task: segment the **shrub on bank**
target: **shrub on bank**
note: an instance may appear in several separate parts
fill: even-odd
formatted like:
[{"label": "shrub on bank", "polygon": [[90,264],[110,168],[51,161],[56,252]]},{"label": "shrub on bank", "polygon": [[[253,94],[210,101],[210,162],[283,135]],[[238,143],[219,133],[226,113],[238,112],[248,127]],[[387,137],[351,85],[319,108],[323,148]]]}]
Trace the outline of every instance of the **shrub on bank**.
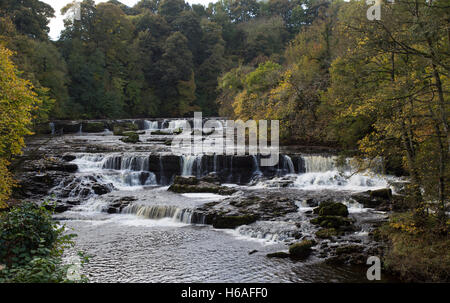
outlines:
[{"label": "shrub on bank", "polygon": [[[52,213],[43,206],[38,206],[33,203],[27,202],[17,206],[12,207],[10,211],[6,212],[0,214],[0,282],[15,282],[24,283],[49,282],[53,283],[60,282],[80,282],[85,281],[86,277],[82,276],[74,280],[69,280],[67,275],[68,270],[72,268],[73,264],[63,264],[62,259],[64,249],[73,245],[72,238],[76,235],[70,234],[65,234],[65,226],[58,226],[57,222],[52,220]],[[80,255],[82,264],[88,260]]]},{"label": "shrub on bank", "polygon": [[447,221],[447,227],[442,227],[439,223],[439,219],[432,215],[428,216],[425,223],[421,226],[416,225],[412,211],[405,213],[392,215],[389,222],[383,225],[379,230],[379,236],[388,243],[388,248],[383,259],[384,265],[386,269],[400,276],[402,280],[413,282],[450,282],[450,239],[448,232],[450,221]]}]

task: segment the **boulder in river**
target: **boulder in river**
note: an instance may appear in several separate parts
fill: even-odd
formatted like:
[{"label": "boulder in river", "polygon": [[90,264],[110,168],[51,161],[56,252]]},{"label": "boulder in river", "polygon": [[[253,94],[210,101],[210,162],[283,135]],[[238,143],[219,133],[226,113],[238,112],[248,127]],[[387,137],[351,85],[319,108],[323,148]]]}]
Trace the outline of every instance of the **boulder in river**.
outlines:
[{"label": "boulder in river", "polygon": [[243,215],[239,216],[216,216],[213,220],[212,224],[214,228],[225,229],[225,228],[229,228],[233,229],[239,226],[254,223],[258,218],[257,216],[253,215]]},{"label": "boulder in river", "polygon": [[364,205],[364,207],[371,208],[376,208],[381,206],[384,204],[388,204],[391,202],[392,196],[392,190],[389,188],[383,188],[385,189],[370,190],[365,192],[353,194],[351,197],[356,201],[359,203]]},{"label": "boulder in river", "polygon": [[266,255],[269,258],[289,258],[290,256],[290,254],[285,252],[277,252],[273,253],[270,253]]},{"label": "boulder in river", "polygon": [[349,229],[353,223],[353,220],[340,216],[320,216],[312,219],[309,221],[313,224],[318,225],[324,228],[348,229]]},{"label": "boulder in river", "polygon": [[322,216],[338,216],[347,217],[348,215],[348,211],[347,206],[341,203],[337,203],[330,201],[323,201],[318,207],[314,209],[314,213],[319,215]]},{"label": "boulder in river", "polygon": [[120,140],[125,143],[135,143],[140,142],[139,137],[139,135],[135,132],[123,132],[123,136]]},{"label": "boulder in river", "polygon": [[130,203],[135,201],[138,199],[132,196],[126,196],[118,199],[113,200],[111,204],[110,203],[105,211],[111,214],[114,213],[121,213],[123,209],[129,205],[130,205]]},{"label": "boulder in river", "polygon": [[328,239],[338,235],[338,233],[336,229],[334,228],[323,228],[325,229],[321,229],[315,233],[316,237],[323,239]]},{"label": "boulder in river", "polygon": [[307,258],[311,253],[312,252],[311,247],[315,245],[315,242],[312,240],[302,240],[304,241],[293,244],[289,247],[289,253],[291,258],[296,259],[302,260]]}]

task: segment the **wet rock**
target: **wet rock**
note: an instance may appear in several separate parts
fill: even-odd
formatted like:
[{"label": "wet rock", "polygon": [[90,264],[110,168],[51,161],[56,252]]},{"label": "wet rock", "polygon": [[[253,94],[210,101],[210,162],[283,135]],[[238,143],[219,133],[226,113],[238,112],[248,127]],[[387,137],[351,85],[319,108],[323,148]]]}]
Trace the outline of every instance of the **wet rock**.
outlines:
[{"label": "wet rock", "polygon": [[97,183],[92,185],[92,189],[96,195],[101,195],[106,194],[112,191],[111,187],[107,185],[103,184],[99,184]]},{"label": "wet rock", "polygon": [[363,250],[363,246],[357,245],[343,245],[345,246],[341,246],[337,247],[335,251],[336,255],[339,255],[348,254],[362,252]]},{"label": "wet rock", "polygon": [[295,200],[290,198],[282,197],[276,194],[272,194],[262,197],[253,195],[249,196],[233,196],[220,201],[212,203],[208,203],[196,209],[201,212],[208,218],[213,218],[218,215],[221,216],[234,216],[253,215],[259,217],[260,220],[269,220],[283,216],[289,213],[296,212],[298,208],[295,203]]},{"label": "wet rock", "polygon": [[121,213],[124,208],[130,205],[130,203],[135,201],[138,199],[132,196],[126,196],[115,200],[113,200],[111,204],[109,204],[106,210],[106,212],[111,214],[116,213]]},{"label": "wet rock", "polygon": [[172,132],[165,130],[154,130],[156,131],[151,131],[151,135],[171,135],[172,133]]},{"label": "wet rock", "polygon": [[321,216],[338,216],[347,217],[348,215],[348,211],[347,206],[341,203],[337,203],[330,201],[324,201],[318,206],[320,207],[315,208],[314,211],[315,214],[319,214]]},{"label": "wet rock", "polygon": [[68,154],[67,155],[63,155],[62,157],[62,161],[63,160],[67,162],[70,162],[76,159],[76,156]]},{"label": "wet rock", "polygon": [[333,255],[328,259],[326,261],[327,264],[333,264],[331,265],[339,264],[364,265],[366,261],[367,257],[366,253],[364,253],[364,246],[351,244],[352,245],[346,245],[340,246],[336,248]]},{"label": "wet rock", "polygon": [[81,122],[77,121],[64,121],[61,120],[57,121],[53,121],[55,130],[55,133],[61,133],[65,134],[78,133],[80,130],[81,126]]},{"label": "wet rock", "polygon": [[104,131],[106,127],[106,126],[104,122],[100,122],[88,121],[82,123],[82,131],[88,133],[99,133]]},{"label": "wet rock", "polygon": [[120,140],[125,143],[130,143],[134,144],[138,142],[140,142],[139,137],[139,135],[135,132],[123,132],[123,136]]},{"label": "wet rock", "polygon": [[306,199],[306,201],[305,201],[308,206],[311,207],[316,207],[320,204],[319,203],[316,199],[312,198],[308,198],[310,199]]},{"label": "wet rock", "polygon": [[304,241],[298,243],[292,244],[289,248],[289,253],[291,258],[296,259],[302,260],[307,258],[311,253],[312,252],[311,247],[315,245],[315,242],[312,240],[302,240]]},{"label": "wet rock", "polygon": [[116,122],[113,126],[113,134],[117,136],[125,135],[123,134],[126,132],[130,132],[137,131],[139,127],[137,125],[130,122]]},{"label": "wet rock", "polygon": [[310,221],[312,224],[319,225],[324,228],[330,228],[343,229],[347,228],[351,226],[353,222],[353,220],[339,216],[319,216],[319,217],[311,219]]},{"label": "wet rock", "polygon": [[369,193],[371,198],[379,198],[383,199],[388,200],[392,198],[392,190],[389,188],[383,188],[385,189],[369,190],[368,193]]},{"label": "wet rock", "polygon": [[251,251],[247,254],[251,255],[259,251],[257,250],[253,250]]},{"label": "wet rock", "polygon": [[371,190],[365,192],[354,194],[351,197],[356,201],[359,203],[364,205],[364,207],[373,208],[382,207],[390,203],[392,198],[392,191],[389,187],[385,189],[380,189],[371,191]]},{"label": "wet rock", "polygon": [[225,229],[225,228],[229,228],[233,229],[239,226],[244,225],[250,224],[254,222],[258,219],[258,217],[254,215],[244,215],[240,216],[217,216],[212,220],[212,224],[214,228]]},{"label": "wet rock", "polygon": [[324,239],[328,239],[334,237],[332,236],[337,236],[338,234],[337,230],[334,228],[325,228],[327,229],[322,229],[318,231],[317,231],[315,235],[319,238]]},{"label": "wet rock", "polygon": [[200,181],[196,177],[192,176],[187,177],[177,176],[176,176],[174,180],[174,184],[183,185],[198,185]]},{"label": "wet rock", "polygon": [[[236,190],[228,187],[218,185],[217,182],[209,177],[198,179],[195,177],[186,177],[176,176],[172,185],[167,190],[178,193],[212,193],[224,195],[231,195],[236,192]],[[207,182],[209,181],[215,182],[216,183]]]},{"label": "wet rock", "polygon": [[290,254],[285,252],[277,252],[273,253],[270,253],[266,255],[269,258],[289,258],[290,256]]}]

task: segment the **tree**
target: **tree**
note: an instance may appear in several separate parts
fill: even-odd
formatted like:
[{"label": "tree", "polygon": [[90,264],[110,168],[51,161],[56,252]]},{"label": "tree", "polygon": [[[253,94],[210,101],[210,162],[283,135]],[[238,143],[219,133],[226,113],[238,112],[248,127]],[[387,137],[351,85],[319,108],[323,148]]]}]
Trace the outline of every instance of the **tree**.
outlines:
[{"label": "tree", "polygon": [[0,17],[10,16],[10,17],[18,32],[33,38],[44,40],[48,37],[49,27],[48,29],[49,18],[54,17],[54,10],[50,5],[38,0],[27,0],[23,1],[7,0],[0,1]]},{"label": "tree", "polygon": [[448,54],[449,38],[445,31],[448,27],[448,19],[441,1],[428,2],[422,1],[403,0],[384,8],[382,21],[370,22],[366,19],[364,6],[359,3],[342,12],[341,19],[341,31],[349,41],[348,50],[335,61],[331,70],[332,82],[328,95],[340,109],[340,116],[352,119],[363,116],[371,118],[371,129],[360,141],[360,148],[366,156],[387,158],[396,153],[402,153],[404,164],[411,176],[412,186],[412,197],[418,218],[425,216],[425,200],[430,201],[437,199],[440,203],[438,209],[442,224],[445,224],[445,204],[447,200],[449,168],[448,163],[449,140],[448,133],[448,90],[443,88],[448,86],[448,69],[450,58]]},{"label": "tree", "polygon": [[24,143],[24,136],[32,134],[30,128],[33,116],[32,113],[41,103],[33,89],[31,83],[18,77],[18,72],[11,60],[12,52],[0,45],[0,205],[3,205],[11,193],[11,189],[14,184],[11,173],[8,170],[8,166],[13,157],[21,154]]}]

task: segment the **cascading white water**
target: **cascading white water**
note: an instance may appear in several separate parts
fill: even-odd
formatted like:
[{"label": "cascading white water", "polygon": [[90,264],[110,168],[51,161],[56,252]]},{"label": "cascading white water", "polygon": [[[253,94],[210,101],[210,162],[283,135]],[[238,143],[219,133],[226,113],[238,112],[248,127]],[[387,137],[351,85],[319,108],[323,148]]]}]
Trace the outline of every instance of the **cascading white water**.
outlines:
[{"label": "cascading white water", "polygon": [[244,238],[254,240],[265,243],[273,243],[286,241],[286,242],[295,240],[295,237],[298,232],[298,228],[296,227],[295,223],[290,222],[274,221],[259,221],[249,225],[243,225],[237,228],[233,231],[231,233],[240,238]]},{"label": "cascading white water", "polygon": [[332,156],[311,155],[309,156],[302,156],[305,166],[305,171],[306,173],[317,172],[323,172],[336,170],[338,168],[335,166],[335,162],[337,158],[338,157]]},{"label": "cascading white water", "polygon": [[80,172],[85,173],[101,172],[101,175],[104,182],[113,184],[115,188],[124,189],[138,187],[145,185],[157,185],[156,177],[154,173],[149,171],[149,157],[145,156],[107,155],[109,156],[99,155],[93,155],[89,154],[79,156],[72,162],[77,164]]},{"label": "cascading white water", "polygon": [[186,128],[186,126],[188,122],[187,120],[171,120],[173,121],[169,121],[167,129],[171,130],[175,130],[180,128],[182,129]]},{"label": "cascading white water", "polygon": [[172,218],[172,220],[176,222],[180,222],[188,224],[205,224],[205,217],[199,213],[195,213],[192,209],[184,209],[173,206],[161,205],[137,205],[133,204],[124,208],[121,212],[127,214],[132,214],[149,219],[155,219]]},{"label": "cascading white water", "polygon": [[198,156],[190,155],[183,155],[182,158],[182,176],[190,176],[192,175],[194,162],[195,162]]},{"label": "cascading white water", "polygon": [[197,178],[200,178],[202,175],[202,159],[203,155],[199,155],[196,159],[196,174]]},{"label": "cascading white water", "polygon": [[333,156],[310,155],[306,156],[301,156],[305,167],[305,173],[300,173],[294,183],[294,186],[304,189],[313,190],[325,189],[356,190],[356,191],[377,188],[383,188],[388,186],[386,179],[378,175],[375,175],[369,172],[361,173],[353,173],[350,166],[340,167],[336,165],[337,157]]},{"label": "cascading white water", "polygon": [[283,169],[290,172],[288,173],[290,174],[295,174],[295,170],[291,157],[286,155],[283,155]]},{"label": "cascading white water", "polygon": [[147,130],[156,130],[160,129],[158,127],[158,121],[152,121],[144,120],[144,129]]},{"label": "cascading white water", "polygon": [[260,169],[259,164],[259,160],[257,156],[256,155],[252,155],[253,163],[253,177],[255,177],[263,175]]},{"label": "cascading white water", "polygon": [[55,135],[55,124],[52,122],[49,123],[49,124],[51,132],[51,135]]}]

